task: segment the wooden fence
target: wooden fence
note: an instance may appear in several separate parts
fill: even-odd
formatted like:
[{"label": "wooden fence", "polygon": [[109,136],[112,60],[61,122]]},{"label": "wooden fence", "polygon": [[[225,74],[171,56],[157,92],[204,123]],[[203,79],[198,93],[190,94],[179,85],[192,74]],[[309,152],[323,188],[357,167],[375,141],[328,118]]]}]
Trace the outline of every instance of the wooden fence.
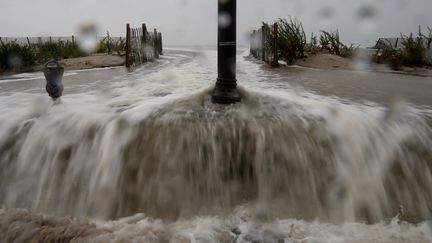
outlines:
[{"label": "wooden fence", "polygon": [[145,63],[145,62],[152,61],[157,58],[163,54],[162,38],[162,34],[155,28],[153,32],[148,32],[147,28],[145,24],[138,28],[131,28],[129,24],[127,24],[126,29],[126,50],[125,63],[126,67],[129,67]]},{"label": "wooden fence", "polygon": [[251,55],[258,59],[267,63],[274,67],[278,67],[278,48],[277,44],[278,32],[278,24],[276,23],[272,25],[264,25],[259,29],[253,31],[250,37],[250,51]]}]

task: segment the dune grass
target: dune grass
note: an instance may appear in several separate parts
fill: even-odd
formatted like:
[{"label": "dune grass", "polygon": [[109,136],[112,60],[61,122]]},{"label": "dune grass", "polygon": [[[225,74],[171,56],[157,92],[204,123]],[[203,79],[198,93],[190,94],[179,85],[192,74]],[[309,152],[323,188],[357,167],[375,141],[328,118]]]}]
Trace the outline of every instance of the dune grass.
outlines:
[{"label": "dune grass", "polygon": [[398,70],[402,68],[402,66],[417,67],[432,66],[432,57],[430,52],[432,43],[432,29],[428,26],[428,34],[423,33],[419,26],[418,36],[414,36],[412,32],[408,35],[401,34],[401,40],[402,48],[397,49],[389,42],[380,42],[377,50],[373,57],[373,61],[377,63],[385,63],[389,64],[392,69]]},{"label": "dune grass", "polygon": [[30,46],[23,46],[19,45],[16,41],[5,43],[0,40],[0,70],[9,70],[29,66],[36,64],[36,56],[34,52]]},{"label": "dune grass", "polygon": [[332,54],[340,56],[349,58],[353,56],[357,50],[359,48],[352,45],[348,46],[341,42],[339,32],[338,30],[334,31],[326,31],[322,30],[321,32],[320,41],[320,47],[322,51],[327,51]]},{"label": "dune grass", "polygon": [[107,31],[107,36],[102,39],[98,44],[97,53],[105,53],[110,54],[115,53],[120,56],[121,55],[122,55],[125,50],[126,46],[126,41],[125,39],[120,37],[118,40],[114,40]]},{"label": "dune grass", "polygon": [[[283,60],[290,64],[294,64],[295,60],[306,57],[306,53],[311,54],[316,54],[319,52],[327,52],[344,57],[351,58],[359,48],[352,45],[348,46],[342,43],[338,31],[321,31],[318,42],[317,36],[311,36],[311,43],[307,43],[307,39],[302,22],[295,18],[289,17],[289,19],[280,18],[275,23],[277,24],[278,28],[277,36],[275,38],[274,26],[264,22],[263,25],[266,37],[263,44],[267,55],[275,50],[275,44],[274,39],[276,39],[277,53],[278,58]],[[253,45],[252,51],[257,48]]]},{"label": "dune grass", "polygon": [[294,60],[299,58],[303,58],[306,44],[306,35],[301,22],[295,18],[291,18],[287,19],[280,18],[277,22],[278,26],[278,34],[277,43],[279,51],[280,56],[288,62],[286,63],[293,64]]},{"label": "dune grass", "polygon": [[52,58],[57,59],[63,59],[81,57],[86,55],[79,47],[75,42],[58,40],[60,41],[54,42],[48,42],[44,43],[32,44],[33,49],[36,54],[38,62],[44,62]]},{"label": "dune grass", "polygon": [[[57,59],[57,60],[87,56],[89,54],[83,51],[75,41],[62,41],[62,40],[37,43],[22,45],[18,44],[16,40],[5,43],[0,38],[0,71],[5,71],[12,70],[17,71],[22,70],[37,64],[41,64],[51,59]],[[110,54],[115,53],[118,55],[123,55],[126,44],[125,38],[121,38],[115,41],[107,32],[107,36],[98,43],[98,47],[95,53],[106,53]]]}]

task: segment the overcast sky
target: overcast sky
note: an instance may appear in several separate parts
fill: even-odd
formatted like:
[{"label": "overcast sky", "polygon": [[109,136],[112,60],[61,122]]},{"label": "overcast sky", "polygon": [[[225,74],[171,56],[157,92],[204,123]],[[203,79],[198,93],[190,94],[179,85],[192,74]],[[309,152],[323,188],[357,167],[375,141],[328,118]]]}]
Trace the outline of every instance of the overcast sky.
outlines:
[{"label": "overcast sky", "polygon": [[[165,44],[172,45],[213,45],[216,41],[217,19],[217,0],[63,0],[0,0],[0,36],[66,36],[77,34],[80,24],[88,22],[93,22],[98,24],[101,36],[108,29],[113,36],[125,35],[125,23],[138,26],[142,23],[146,23],[151,28],[156,27],[163,33]],[[339,29],[342,39],[348,43],[372,44],[379,37],[399,36],[399,33],[417,32],[418,26],[432,26],[432,0],[278,0],[238,0],[238,37],[240,43],[247,44],[247,34],[254,28],[259,27],[262,21],[270,22],[279,17],[293,16],[301,20],[308,35],[312,32],[317,32],[321,29],[330,30]]]}]

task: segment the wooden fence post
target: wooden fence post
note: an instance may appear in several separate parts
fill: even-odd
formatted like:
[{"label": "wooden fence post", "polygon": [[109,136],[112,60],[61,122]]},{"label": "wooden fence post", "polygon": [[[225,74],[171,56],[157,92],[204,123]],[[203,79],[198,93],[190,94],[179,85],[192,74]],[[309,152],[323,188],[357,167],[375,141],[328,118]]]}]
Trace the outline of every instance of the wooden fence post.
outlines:
[{"label": "wooden fence post", "polygon": [[131,33],[130,26],[131,25],[127,24],[126,29],[126,48],[125,63],[126,67],[130,67],[131,66],[130,59],[130,54],[131,42],[130,44],[131,38]]},{"label": "wooden fence post", "polygon": [[155,58],[159,58],[158,49],[157,34],[157,30],[158,29],[154,28],[154,37],[153,35],[154,39],[154,50]]},{"label": "wooden fence post", "polygon": [[31,47],[31,43],[30,42],[29,37],[26,37],[27,41],[29,47]]},{"label": "wooden fence post", "polygon": [[262,48],[261,52],[262,58],[261,56],[262,61],[266,61],[266,38],[267,34],[266,36],[265,26],[263,24],[262,29],[262,44],[261,42]]},{"label": "wooden fence post", "polygon": [[250,42],[250,54],[252,54],[253,46],[253,32],[252,32],[249,37],[250,39],[249,38]]},{"label": "wooden fence post", "polygon": [[255,30],[253,30],[252,37],[252,54],[256,59],[257,55],[256,51],[257,49],[257,31]]},{"label": "wooden fence post", "polygon": [[314,42],[314,32],[311,32],[311,38],[310,45],[312,48],[312,46]]},{"label": "wooden fence post", "polygon": [[163,48],[162,37],[162,33],[159,32],[158,35],[159,44],[158,42],[159,51],[159,55],[163,55]]},{"label": "wooden fence post", "polygon": [[273,54],[272,67],[277,67],[279,66],[278,59],[278,48],[277,44],[278,36],[278,25],[276,22],[273,27],[274,27],[273,45]]},{"label": "wooden fence post", "polygon": [[148,61],[147,56],[146,43],[147,45],[147,29],[146,24],[142,24],[142,46],[144,51],[143,52],[143,62],[147,62]]}]

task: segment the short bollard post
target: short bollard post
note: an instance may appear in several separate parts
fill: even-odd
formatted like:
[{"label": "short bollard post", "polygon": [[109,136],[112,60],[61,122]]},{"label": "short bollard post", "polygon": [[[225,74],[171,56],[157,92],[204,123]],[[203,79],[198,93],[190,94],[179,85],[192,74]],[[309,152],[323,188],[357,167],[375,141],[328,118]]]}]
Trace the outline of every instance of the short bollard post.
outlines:
[{"label": "short bollard post", "polygon": [[62,80],[64,72],[64,68],[55,60],[51,60],[45,65],[44,74],[47,82],[46,85],[46,90],[50,97],[54,100],[56,100],[62,96],[63,91],[64,87],[62,83]]},{"label": "short bollard post", "polygon": [[215,88],[212,94],[212,102],[219,104],[233,104],[241,101],[241,97],[237,89],[236,70],[236,18],[237,0],[218,0],[218,12],[219,16],[218,29],[218,76]]}]

